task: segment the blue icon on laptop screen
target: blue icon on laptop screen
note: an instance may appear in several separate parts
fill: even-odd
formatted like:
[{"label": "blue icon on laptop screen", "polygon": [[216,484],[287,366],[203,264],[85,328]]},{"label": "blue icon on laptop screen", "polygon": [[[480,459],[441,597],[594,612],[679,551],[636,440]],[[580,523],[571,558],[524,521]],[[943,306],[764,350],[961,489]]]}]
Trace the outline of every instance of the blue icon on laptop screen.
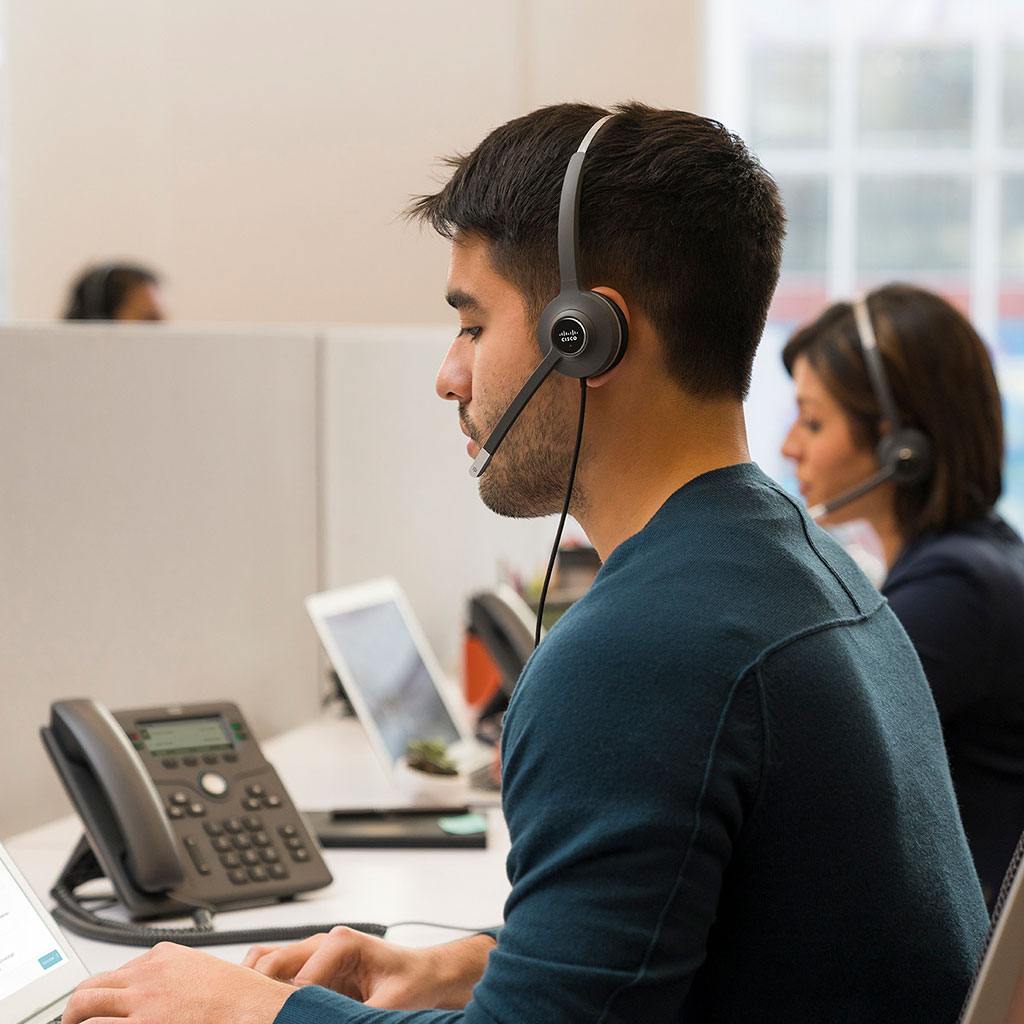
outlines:
[{"label": "blue icon on laptop screen", "polygon": [[59,950],[55,949],[38,959],[39,965],[45,970],[59,963],[63,960],[63,956]]}]

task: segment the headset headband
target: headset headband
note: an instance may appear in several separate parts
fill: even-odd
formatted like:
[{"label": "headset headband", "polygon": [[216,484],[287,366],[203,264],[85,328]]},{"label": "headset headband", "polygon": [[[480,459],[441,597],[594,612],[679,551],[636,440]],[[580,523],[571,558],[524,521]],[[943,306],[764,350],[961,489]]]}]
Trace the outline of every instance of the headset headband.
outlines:
[{"label": "headset headband", "polygon": [[915,484],[925,479],[931,468],[932,451],[928,438],[920,430],[903,428],[890,388],[871,320],[867,297],[862,295],[851,303],[860,345],[874,395],[879,405],[885,429],[880,431],[881,436],[876,451],[879,467],[878,471],[859,484],[829,501],[810,507],[808,511],[812,518],[818,519],[835,511],[893,477],[897,484]]},{"label": "headset headband", "polygon": [[899,415],[891,391],[878,346],[870,315],[867,296],[859,296],[852,304],[855,322],[862,351],[874,392],[887,426],[885,433],[895,434],[902,429]]},{"label": "headset headband", "polygon": [[588,147],[599,131],[615,115],[609,114],[598,120],[589,130],[568,162],[561,191],[558,226],[558,249],[561,285],[561,290],[565,291],[568,284],[574,291],[577,287],[579,272],[579,215],[583,164]]}]

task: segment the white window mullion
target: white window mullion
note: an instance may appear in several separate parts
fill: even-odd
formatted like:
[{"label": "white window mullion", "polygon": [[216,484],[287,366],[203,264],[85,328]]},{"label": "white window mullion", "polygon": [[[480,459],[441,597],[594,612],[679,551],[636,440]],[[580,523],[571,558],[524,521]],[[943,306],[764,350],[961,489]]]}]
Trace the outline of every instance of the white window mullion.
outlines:
[{"label": "white window mullion", "polygon": [[827,282],[828,294],[836,299],[850,296],[856,285],[856,261],[857,173],[855,164],[857,111],[856,91],[858,38],[851,5],[844,4],[839,9],[831,46],[830,75],[830,113],[832,128],[830,152],[829,252]]},{"label": "white window mullion", "polygon": [[986,4],[979,13],[978,35],[975,48],[974,85],[974,161],[971,248],[971,317],[982,336],[994,345],[997,339],[999,313],[1000,269],[1000,179],[1001,175],[1003,46],[989,8]]},{"label": "white window mullion", "polygon": [[744,138],[748,133],[747,77],[750,60],[750,37],[742,31],[742,23],[737,10],[737,0],[716,0],[705,5],[705,17],[707,21],[707,72],[704,112]]}]

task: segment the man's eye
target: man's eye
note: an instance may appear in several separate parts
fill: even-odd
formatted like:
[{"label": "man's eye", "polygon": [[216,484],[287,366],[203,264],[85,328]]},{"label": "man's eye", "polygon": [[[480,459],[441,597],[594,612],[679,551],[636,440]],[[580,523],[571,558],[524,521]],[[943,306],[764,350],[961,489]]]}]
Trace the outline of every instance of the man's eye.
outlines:
[{"label": "man's eye", "polygon": [[816,433],[820,431],[821,425],[819,421],[815,420],[803,420],[803,427],[811,433]]},{"label": "man's eye", "polygon": [[468,336],[474,340],[477,339],[482,330],[482,327],[462,327],[458,333],[458,337]]}]

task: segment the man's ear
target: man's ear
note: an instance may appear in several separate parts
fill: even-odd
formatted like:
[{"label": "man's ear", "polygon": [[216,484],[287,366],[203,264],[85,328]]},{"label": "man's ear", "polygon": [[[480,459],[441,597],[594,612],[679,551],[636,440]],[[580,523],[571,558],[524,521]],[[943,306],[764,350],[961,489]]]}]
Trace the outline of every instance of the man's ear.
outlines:
[{"label": "man's ear", "polygon": [[[627,325],[627,329],[631,329],[630,311],[622,295],[614,289],[604,286],[598,286],[591,290],[607,297],[620,309]],[[600,387],[613,377],[618,369],[622,364],[622,360],[628,356],[628,345],[627,351],[619,361],[610,369],[595,377],[587,378],[587,386],[595,388]]]}]

